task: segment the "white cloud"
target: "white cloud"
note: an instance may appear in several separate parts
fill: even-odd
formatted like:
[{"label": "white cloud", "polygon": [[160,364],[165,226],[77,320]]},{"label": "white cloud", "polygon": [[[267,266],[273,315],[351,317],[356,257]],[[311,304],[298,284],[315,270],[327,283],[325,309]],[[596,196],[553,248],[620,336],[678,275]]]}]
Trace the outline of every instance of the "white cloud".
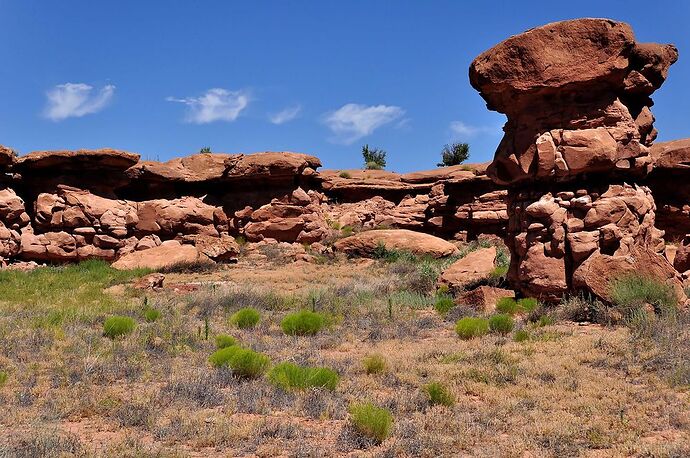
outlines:
[{"label": "white cloud", "polygon": [[54,121],[59,121],[71,117],[80,117],[89,114],[95,113],[103,109],[111,100],[114,94],[115,89],[115,85],[107,85],[95,93],[92,86],[82,83],[64,83],[56,86],[46,93],[48,101],[44,114],[48,118]]},{"label": "white cloud", "polygon": [[300,113],[302,108],[301,105],[297,105],[290,107],[288,107],[276,113],[270,115],[269,119],[271,123],[278,125],[288,122],[296,118]]},{"label": "white cloud", "polygon": [[208,90],[201,97],[191,97],[180,99],[169,97],[165,100],[186,104],[188,111],[186,118],[187,122],[199,124],[204,124],[219,121],[224,121],[231,122],[237,119],[241,112],[248,106],[250,99],[249,93],[243,90],[231,91],[220,88],[213,88]]},{"label": "white cloud", "polygon": [[349,103],[336,110],[326,115],[324,122],[336,136],[335,140],[347,144],[349,144],[361,138],[371,134],[378,128],[403,116],[405,112],[402,108],[395,106],[377,105],[371,106]]},{"label": "white cloud", "polygon": [[468,125],[461,121],[452,121],[450,124],[450,128],[453,133],[460,136],[465,137],[470,137],[475,135],[479,132],[480,128],[474,126]]},{"label": "white cloud", "polygon": [[494,134],[501,133],[501,127],[475,126],[469,125],[461,121],[452,121],[450,124],[450,129],[454,136],[458,137],[462,139],[473,137],[479,134]]}]

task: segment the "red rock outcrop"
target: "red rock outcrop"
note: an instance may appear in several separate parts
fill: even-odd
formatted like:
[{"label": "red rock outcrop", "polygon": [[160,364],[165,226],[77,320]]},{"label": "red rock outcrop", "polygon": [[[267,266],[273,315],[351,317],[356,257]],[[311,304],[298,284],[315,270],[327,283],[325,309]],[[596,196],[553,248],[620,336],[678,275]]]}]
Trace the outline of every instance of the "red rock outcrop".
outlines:
[{"label": "red rock outcrop", "polygon": [[677,60],[678,54],[674,45],[642,44],[636,42],[632,30],[627,24],[605,19],[579,19],[548,24],[512,37],[477,57],[470,66],[470,82],[486,100],[488,108],[507,114],[508,120],[504,128],[505,135],[487,172],[497,183],[512,184],[528,180],[552,180],[571,179],[583,174],[619,172],[627,178],[634,173],[642,175],[649,171],[652,162],[648,147],[656,136],[650,109],[652,102],[649,96],[664,83],[669,67]]},{"label": "red rock outcrop", "polygon": [[26,212],[23,200],[11,189],[2,189],[0,192],[0,266],[7,260],[15,257],[19,254],[21,247],[21,233],[30,228],[30,217]]},{"label": "red rock outcrop", "polygon": [[569,291],[581,290],[608,301],[610,281],[632,271],[655,276],[672,284],[681,298],[682,293],[676,272],[661,253],[664,233],[655,227],[655,203],[649,188],[624,184],[622,180],[641,180],[655,164],[649,148],[656,135],[649,96],[662,84],[678,55],[674,45],[638,44],[628,24],[604,19],[580,19],[549,24],[512,37],[477,57],[470,66],[470,81],[486,101],[489,108],[507,114],[505,134],[487,171],[495,183],[509,185],[507,214],[509,218],[506,241],[511,253],[511,262],[508,278],[520,293],[548,300],[556,300]]}]

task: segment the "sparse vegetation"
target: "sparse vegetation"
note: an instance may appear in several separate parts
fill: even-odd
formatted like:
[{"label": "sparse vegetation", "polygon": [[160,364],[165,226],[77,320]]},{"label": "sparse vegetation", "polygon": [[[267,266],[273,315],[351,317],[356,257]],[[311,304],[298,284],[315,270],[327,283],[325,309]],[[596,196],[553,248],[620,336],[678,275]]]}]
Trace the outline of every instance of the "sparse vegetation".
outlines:
[{"label": "sparse vegetation", "polygon": [[370,148],[368,144],[367,144],[362,147],[362,153],[364,161],[365,168],[369,170],[377,170],[384,169],[386,165],[386,151],[376,148]]},{"label": "sparse vegetation", "polygon": [[126,316],[111,316],[104,321],[103,328],[103,334],[107,337],[113,339],[124,336],[131,333],[136,328],[136,324],[133,318]]},{"label": "sparse vegetation", "polygon": [[514,320],[510,315],[506,314],[497,314],[489,317],[489,327],[491,331],[501,334],[506,334],[510,333],[513,329],[514,325]]},{"label": "sparse vegetation", "polygon": [[393,422],[393,418],[391,413],[386,409],[378,407],[371,403],[368,402],[364,403],[357,403],[352,405],[349,410],[350,415],[353,426],[358,432],[376,443],[382,443],[391,433]]},{"label": "sparse vegetation", "polygon": [[224,334],[220,334],[215,337],[216,348],[220,350],[229,347],[237,345],[237,340],[232,336]]},{"label": "sparse vegetation", "polygon": [[161,312],[154,308],[149,307],[145,308],[143,313],[144,317],[147,322],[154,322],[158,320],[161,316]]},{"label": "sparse vegetation", "polygon": [[290,335],[315,335],[320,331],[324,324],[324,318],[322,314],[306,310],[301,310],[301,311],[289,314],[281,321],[281,327],[284,333]]},{"label": "sparse vegetation", "polygon": [[275,366],[269,371],[268,376],[269,380],[275,385],[287,390],[301,390],[309,388],[324,388],[330,390],[335,390],[340,378],[336,372],[331,369],[324,367],[307,367],[299,366],[293,363],[285,362]]},{"label": "sparse vegetation", "polygon": [[661,314],[670,314],[676,312],[677,302],[672,287],[658,280],[645,275],[636,273],[627,275],[613,281],[611,285],[611,298],[614,305],[624,320],[631,322],[642,319],[646,314],[644,308],[646,304],[654,308],[654,312]]},{"label": "sparse vegetation", "polygon": [[2,387],[7,381],[9,377],[9,375],[6,371],[2,370],[0,370],[0,387]]},{"label": "sparse vegetation", "polygon": [[434,307],[439,314],[444,315],[454,307],[454,303],[452,297],[444,295],[437,297]]},{"label": "sparse vegetation", "polygon": [[229,322],[233,325],[241,329],[249,329],[255,327],[259,323],[261,316],[259,311],[254,308],[250,307],[246,307],[241,309],[236,312],[229,318]]},{"label": "sparse vegetation", "polygon": [[387,366],[385,358],[379,354],[372,354],[365,357],[362,361],[365,372],[370,375],[373,374],[378,374],[384,372]]},{"label": "sparse vegetation", "polygon": [[489,332],[489,322],[487,319],[479,317],[463,317],[456,324],[456,332],[461,339],[467,340],[485,335]]},{"label": "sparse vegetation", "polygon": [[255,352],[253,350],[244,348],[237,346],[230,346],[218,350],[212,354],[209,358],[210,363],[216,368],[227,367],[237,376],[243,378],[255,378],[263,374],[268,369],[270,362],[269,357],[263,354]]},{"label": "sparse vegetation", "polygon": [[339,177],[345,179],[349,179],[352,177],[350,173],[346,171],[342,171],[339,173]]},{"label": "sparse vegetation", "polygon": [[212,152],[210,147],[206,146],[204,147],[202,147],[199,152],[201,154],[207,154]]},{"label": "sparse vegetation", "polygon": [[464,163],[469,157],[469,145],[466,143],[453,143],[444,145],[441,154],[441,162],[436,165],[439,167],[454,166]]},{"label": "sparse vegetation", "polygon": [[428,397],[429,401],[431,405],[441,405],[451,407],[455,402],[454,396],[452,394],[445,385],[439,382],[431,382],[424,387],[424,391],[425,391]]},{"label": "sparse vegetation", "polygon": [[498,300],[496,306],[496,311],[500,313],[512,315],[530,313],[537,309],[539,305],[538,301],[533,298],[523,298],[516,300],[510,297],[503,297]]}]

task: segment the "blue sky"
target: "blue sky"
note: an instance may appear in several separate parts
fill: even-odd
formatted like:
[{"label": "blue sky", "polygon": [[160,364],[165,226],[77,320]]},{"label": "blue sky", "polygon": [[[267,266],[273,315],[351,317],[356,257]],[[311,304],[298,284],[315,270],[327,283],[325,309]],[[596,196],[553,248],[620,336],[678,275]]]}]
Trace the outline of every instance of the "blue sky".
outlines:
[{"label": "blue sky", "polygon": [[505,116],[487,111],[481,97],[468,85],[468,66],[476,55],[509,36],[545,23],[575,17],[607,17],[631,23],[639,41],[675,42],[681,54],[665,85],[654,95],[659,140],[690,137],[690,2],[642,1],[495,1],[491,2],[350,0],[346,1],[119,1],[115,2],[0,0],[0,142],[24,153],[35,150],[112,147],[140,153],[146,159],[163,160],[195,152],[205,145],[217,152],[294,151],[316,154],[329,169],[361,167],[360,146],[365,143],[387,149],[389,169],[403,172],[435,167],[442,144],[453,141],[469,141],[472,161],[489,161],[499,141]]}]

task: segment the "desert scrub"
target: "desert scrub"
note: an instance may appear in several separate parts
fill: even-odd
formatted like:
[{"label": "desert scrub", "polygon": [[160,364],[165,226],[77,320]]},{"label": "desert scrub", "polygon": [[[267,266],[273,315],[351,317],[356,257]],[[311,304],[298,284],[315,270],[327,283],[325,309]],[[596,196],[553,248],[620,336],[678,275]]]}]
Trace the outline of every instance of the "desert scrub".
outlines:
[{"label": "desert scrub", "polygon": [[103,334],[107,337],[112,339],[129,334],[135,329],[136,325],[135,321],[131,317],[125,316],[111,316],[104,321],[103,328]]},{"label": "desert scrub", "polygon": [[506,314],[497,314],[489,317],[489,327],[491,331],[497,333],[505,335],[509,333],[513,330],[514,324],[514,320],[510,315]]},{"label": "desert scrub", "polygon": [[651,305],[657,313],[664,314],[673,313],[677,305],[677,301],[672,287],[656,279],[635,273],[627,275],[613,281],[612,280],[610,294],[613,305],[621,314],[625,320],[635,319],[646,304]]},{"label": "desert scrub", "polygon": [[237,345],[236,339],[230,335],[220,334],[215,337],[215,344],[217,349],[221,349]]},{"label": "desert scrub", "polygon": [[315,335],[320,331],[324,324],[324,318],[322,314],[306,310],[303,310],[286,315],[281,322],[281,327],[284,333],[288,335]]},{"label": "desert scrub", "polygon": [[437,297],[434,307],[439,314],[444,315],[454,307],[454,303],[452,297],[444,295]]},{"label": "desert scrub", "polygon": [[496,311],[500,313],[512,315],[530,313],[537,309],[539,304],[536,298],[523,298],[516,300],[510,297],[503,297],[498,300],[496,306]]},{"label": "desert scrub", "polygon": [[432,382],[424,386],[424,391],[426,394],[431,405],[443,405],[449,407],[455,404],[455,400],[452,394],[445,385],[439,382]]},{"label": "desert scrub", "polygon": [[161,312],[158,310],[154,308],[146,308],[143,313],[144,317],[144,319],[148,322],[154,322],[158,320],[161,316]]},{"label": "desert scrub", "polygon": [[378,354],[372,354],[365,357],[362,362],[364,369],[367,374],[378,374],[383,372],[386,368],[387,364],[385,359],[382,355]]},{"label": "desert scrub", "polygon": [[349,172],[345,171],[341,171],[339,174],[339,177],[344,179],[348,179],[351,178],[351,174]]},{"label": "desert scrub", "polygon": [[524,329],[520,329],[514,332],[513,339],[516,342],[524,342],[530,339],[530,332]]},{"label": "desert scrub", "polygon": [[270,360],[268,356],[249,349],[242,348],[238,346],[230,346],[218,350],[212,354],[209,358],[210,363],[217,368],[226,367],[230,369],[234,375],[243,378],[256,378],[265,373],[270,364]]},{"label": "desert scrub", "polygon": [[393,418],[391,413],[386,409],[378,407],[368,401],[364,403],[356,403],[350,406],[349,411],[352,424],[357,432],[379,444],[389,437],[393,423]]},{"label": "desert scrub", "polygon": [[479,317],[464,317],[456,322],[456,332],[461,339],[467,340],[485,335],[489,332],[489,322],[487,319]]},{"label": "desert scrub", "polygon": [[249,307],[243,308],[234,313],[229,319],[229,322],[233,325],[241,329],[248,329],[252,328],[258,324],[260,320],[260,313],[256,309]]},{"label": "desert scrub", "polygon": [[7,381],[9,376],[7,372],[3,370],[0,370],[0,387],[2,387]]},{"label": "desert scrub", "polygon": [[309,367],[299,366],[293,363],[285,362],[275,366],[268,372],[268,378],[271,383],[286,390],[303,390],[309,388],[323,388],[334,391],[340,379],[338,374],[333,370],[325,367]]}]

